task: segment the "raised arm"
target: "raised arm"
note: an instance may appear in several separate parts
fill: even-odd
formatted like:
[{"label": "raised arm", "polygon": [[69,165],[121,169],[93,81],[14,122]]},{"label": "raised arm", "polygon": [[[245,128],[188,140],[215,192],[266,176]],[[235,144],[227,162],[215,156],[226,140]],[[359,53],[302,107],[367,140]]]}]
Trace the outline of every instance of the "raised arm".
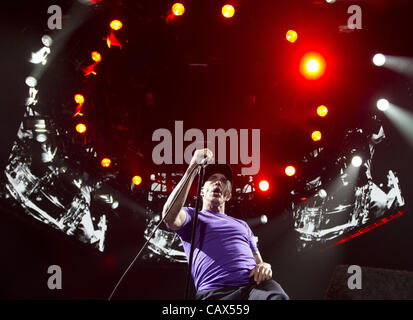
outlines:
[{"label": "raised arm", "polygon": [[[169,212],[164,221],[169,229],[173,230],[177,230],[185,223],[186,217],[186,212],[182,208],[186,201],[190,188],[195,177],[198,171],[193,169],[198,166],[201,161],[206,156],[209,162],[212,161],[212,152],[208,149],[199,149],[201,150],[196,150],[186,171],[180,182],[177,185],[169,196],[163,208],[162,217],[166,215],[168,208],[171,207]],[[179,192],[180,194],[173,204],[172,201]]]}]

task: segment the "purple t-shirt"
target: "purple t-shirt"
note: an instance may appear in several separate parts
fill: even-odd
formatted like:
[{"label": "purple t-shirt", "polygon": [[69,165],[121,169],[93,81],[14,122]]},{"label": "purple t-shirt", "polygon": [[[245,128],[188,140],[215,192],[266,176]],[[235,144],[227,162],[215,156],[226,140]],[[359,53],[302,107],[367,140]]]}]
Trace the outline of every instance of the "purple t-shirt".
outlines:
[{"label": "purple t-shirt", "polygon": [[[203,210],[199,212],[198,217],[193,256],[192,271],[195,287],[197,291],[233,286],[241,286],[249,284],[249,275],[252,269],[256,266],[256,262],[253,253],[258,252],[251,230],[246,222],[221,213],[218,213],[207,210]],[[186,214],[186,221],[180,229],[175,231],[179,236],[182,242],[186,255],[189,261],[190,245],[194,213],[194,208],[184,207]]]}]

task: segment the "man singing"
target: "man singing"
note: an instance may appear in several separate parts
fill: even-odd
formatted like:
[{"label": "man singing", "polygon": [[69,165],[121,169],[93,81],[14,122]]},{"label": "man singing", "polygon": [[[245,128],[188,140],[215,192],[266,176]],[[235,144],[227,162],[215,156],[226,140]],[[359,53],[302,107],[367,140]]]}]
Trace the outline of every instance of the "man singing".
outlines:
[{"label": "man singing", "polygon": [[[229,165],[222,164],[210,164],[205,167],[204,184],[201,192],[202,200],[202,209],[199,213],[194,243],[193,262],[191,271],[197,293],[195,299],[232,300],[285,300],[289,298],[278,283],[272,280],[272,274],[271,265],[263,261],[254,241],[253,234],[246,222],[229,216],[225,212],[225,203],[231,198],[232,178],[232,171]],[[183,207],[192,183],[198,170],[191,170],[200,165],[203,159],[208,158],[208,163],[212,162],[212,152],[208,149],[196,150],[184,176],[170,195],[163,208],[163,218],[166,214],[168,209],[172,205],[165,221],[168,228],[175,231],[181,239],[187,258],[189,259],[193,221],[195,208]],[[173,198],[182,190],[175,203],[171,203]]]}]

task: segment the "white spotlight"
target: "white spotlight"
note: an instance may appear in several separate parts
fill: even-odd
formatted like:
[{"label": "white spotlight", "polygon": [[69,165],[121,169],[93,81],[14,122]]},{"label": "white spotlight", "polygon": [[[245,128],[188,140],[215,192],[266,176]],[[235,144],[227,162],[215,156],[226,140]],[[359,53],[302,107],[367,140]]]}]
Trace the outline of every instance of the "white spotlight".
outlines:
[{"label": "white spotlight", "polygon": [[354,156],[352,159],[352,165],[355,167],[360,167],[362,163],[362,158],[359,156]]},{"label": "white spotlight", "polygon": [[49,47],[52,45],[52,39],[51,37],[47,35],[43,35],[41,39],[44,46]]},{"label": "white spotlight", "polygon": [[326,0],[327,3],[335,3],[336,0]]},{"label": "white spotlight", "polygon": [[386,111],[389,107],[390,104],[389,104],[388,100],[384,99],[379,99],[377,102],[377,108],[382,111]]},{"label": "white spotlight", "polygon": [[320,197],[321,198],[325,198],[327,196],[327,192],[323,189],[320,189],[318,192],[318,193]]},{"label": "white spotlight", "polygon": [[37,81],[34,77],[30,76],[28,77],[26,77],[25,82],[29,87],[35,87],[37,85]]},{"label": "white spotlight", "polygon": [[262,215],[260,218],[260,220],[262,224],[266,224],[268,221],[268,219],[266,215]]},{"label": "white spotlight", "polygon": [[375,54],[373,58],[373,63],[377,66],[383,66],[385,64],[386,60],[385,56],[384,55],[379,53],[380,54]]}]

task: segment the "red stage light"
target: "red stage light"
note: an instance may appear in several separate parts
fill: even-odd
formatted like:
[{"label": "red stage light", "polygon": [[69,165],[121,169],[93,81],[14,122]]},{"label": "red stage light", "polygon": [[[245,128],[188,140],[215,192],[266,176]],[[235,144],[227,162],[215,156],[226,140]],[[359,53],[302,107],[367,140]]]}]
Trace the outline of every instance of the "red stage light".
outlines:
[{"label": "red stage light", "polygon": [[288,30],[286,34],[286,38],[289,42],[293,43],[297,40],[298,36],[296,31],[292,30]]},{"label": "red stage light", "polygon": [[114,20],[110,22],[110,28],[116,31],[121,29],[123,26],[122,22],[118,20]]},{"label": "red stage light", "polygon": [[233,6],[228,4],[222,7],[222,15],[227,18],[232,18],[234,16],[235,10]]},{"label": "red stage light", "polygon": [[102,158],[101,165],[104,167],[109,167],[111,164],[111,160],[108,158],[104,158],[103,160]]},{"label": "red stage light", "polygon": [[296,172],[296,170],[294,166],[287,166],[285,169],[285,174],[288,176],[293,176]]},{"label": "red stage light", "polygon": [[319,54],[319,53],[312,52],[305,54],[302,58],[300,64],[300,71],[303,76],[308,79],[313,80],[320,78],[324,73],[325,72],[326,64],[325,60],[322,55]]},{"label": "red stage light", "polygon": [[311,136],[313,141],[317,141],[321,140],[322,136],[321,132],[319,131],[313,131]]},{"label": "red stage light", "polygon": [[133,184],[136,185],[140,185],[142,181],[142,178],[141,177],[137,175],[138,176],[134,176],[132,179]]},{"label": "red stage light", "polygon": [[328,112],[328,108],[326,106],[322,105],[320,105],[317,109],[317,113],[320,117],[324,117],[326,116]]},{"label": "red stage light", "polygon": [[172,7],[172,11],[175,16],[180,16],[184,14],[185,10],[185,8],[183,4],[179,3],[174,3]]},{"label": "red stage light", "polygon": [[80,94],[76,94],[74,97],[75,102],[79,104],[83,104],[84,102],[84,96]]},{"label": "red stage light", "polygon": [[86,125],[82,124],[84,123],[78,123],[80,124],[76,125],[76,131],[80,133],[84,133],[85,132],[87,128]]},{"label": "red stage light", "polygon": [[270,186],[269,187],[269,182],[266,180],[261,180],[259,183],[259,188],[260,190],[265,192],[268,191]]},{"label": "red stage light", "polygon": [[95,51],[94,50],[91,54],[92,60],[98,63],[99,62],[101,61],[101,56],[99,52]]}]

